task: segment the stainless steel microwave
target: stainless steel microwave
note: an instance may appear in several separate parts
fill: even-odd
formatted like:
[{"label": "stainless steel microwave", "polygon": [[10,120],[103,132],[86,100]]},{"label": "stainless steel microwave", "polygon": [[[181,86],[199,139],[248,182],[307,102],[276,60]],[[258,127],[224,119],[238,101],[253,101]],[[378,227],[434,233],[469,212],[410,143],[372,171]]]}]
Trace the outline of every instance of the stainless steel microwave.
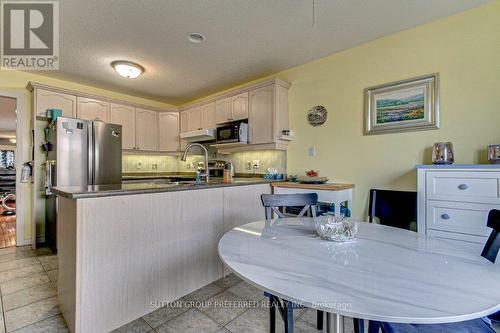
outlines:
[{"label": "stainless steel microwave", "polygon": [[217,143],[248,143],[248,123],[244,122],[238,122],[219,127],[217,129],[216,139]]}]

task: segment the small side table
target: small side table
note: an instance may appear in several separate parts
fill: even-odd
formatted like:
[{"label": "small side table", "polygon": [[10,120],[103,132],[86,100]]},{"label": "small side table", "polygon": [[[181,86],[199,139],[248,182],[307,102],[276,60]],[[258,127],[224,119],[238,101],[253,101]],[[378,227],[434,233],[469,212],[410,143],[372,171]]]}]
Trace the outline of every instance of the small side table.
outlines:
[{"label": "small side table", "polygon": [[318,201],[321,203],[329,203],[334,204],[336,217],[341,215],[340,208],[341,203],[347,202],[347,208],[352,212],[353,205],[352,202],[352,192],[355,184],[325,183],[327,184],[304,184],[292,182],[276,182],[272,183],[273,193],[278,194],[318,193]]}]

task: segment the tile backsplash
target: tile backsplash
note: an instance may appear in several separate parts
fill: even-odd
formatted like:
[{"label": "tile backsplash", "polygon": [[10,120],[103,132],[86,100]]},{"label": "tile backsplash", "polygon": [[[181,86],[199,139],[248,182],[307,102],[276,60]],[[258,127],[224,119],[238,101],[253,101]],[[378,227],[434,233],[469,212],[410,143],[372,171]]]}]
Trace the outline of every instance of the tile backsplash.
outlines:
[{"label": "tile backsplash", "polygon": [[[196,166],[199,161],[203,161],[202,155],[190,155],[186,162],[181,161],[179,156],[153,155],[123,154],[122,161],[122,169],[124,173],[128,173],[141,172],[139,173],[149,172],[153,173],[160,172],[191,172],[196,169],[188,169],[188,165],[193,164]],[[286,151],[280,151],[267,150],[263,151],[253,151],[236,153],[228,155],[222,155],[211,153],[209,158],[223,160],[232,162],[235,168],[235,173],[251,173],[262,174],[266,173],[268,168],[276,168],[279,173],[286,173]],[[255,169],[248,166],[255,160],[259,160],[259,168]]]}]

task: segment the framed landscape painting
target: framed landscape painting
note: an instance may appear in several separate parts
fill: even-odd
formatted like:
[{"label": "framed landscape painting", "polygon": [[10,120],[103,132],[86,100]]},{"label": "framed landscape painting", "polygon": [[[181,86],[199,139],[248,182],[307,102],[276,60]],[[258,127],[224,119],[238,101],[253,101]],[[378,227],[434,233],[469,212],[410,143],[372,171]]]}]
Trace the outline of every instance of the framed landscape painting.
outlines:
[{"label": "framed landscape painting", "polygon": [[438,73],[396,82],[386,84],[365,89],[365,134],[374,134],[431,129],[435,129],[439,128],[439,104]]}]

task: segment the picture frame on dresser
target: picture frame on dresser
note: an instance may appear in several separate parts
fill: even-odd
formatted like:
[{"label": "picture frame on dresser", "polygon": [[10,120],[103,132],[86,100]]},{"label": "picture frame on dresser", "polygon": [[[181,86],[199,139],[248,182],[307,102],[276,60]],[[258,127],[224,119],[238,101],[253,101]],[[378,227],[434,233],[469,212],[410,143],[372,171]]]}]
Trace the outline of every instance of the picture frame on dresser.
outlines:
[{"label": "picture frame on dresser", "polygon": [[439,76],[437,72],[432,74],[426,75],[366,88],[364,93],[365,103],[365,135],[435,129],[439,129]]}]

